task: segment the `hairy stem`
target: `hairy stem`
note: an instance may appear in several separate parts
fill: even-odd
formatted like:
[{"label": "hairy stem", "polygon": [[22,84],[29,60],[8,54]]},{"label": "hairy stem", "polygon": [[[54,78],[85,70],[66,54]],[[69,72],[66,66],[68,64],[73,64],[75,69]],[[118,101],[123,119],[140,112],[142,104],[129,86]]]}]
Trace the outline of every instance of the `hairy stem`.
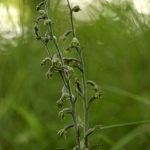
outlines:
[{"label": "hairy stem", "polygon": [[[88,130],[88,114],[87,99],[87,92],[86,79],[85,74],[84,63],[83,58],[81,52],[82,51],[78,49],[80,48],[76,48],[80,59],[83,70],[82,75],[81,74],[82,78],[83,93],[83,102],[84,116],[84,136],[85,134]],[[85,140],[85,147],[88,148],[89,147],[88,144],[88,137],[86,137]]]},{"label": "hairy stem", "polygon": [[45,44],[45,41],[42,39],[40,29],[39,30],[39,35],[40,39],[44,45],[47,51],[48,55],[52,61],[52,55],[51,54],[48,46],[46,42]]},{"label": "hairy stem", "polygon": [[[61,77],[62,77],[65,84],[69,92],[70,98],[71,107],[72,111],[72,117],[74,124],[75,133],[76,141],[76,145],[77,145],[79,150],[81,150],[79,135],[78,128],[77,117],[76,113],[76,109],[73,97],[72,98],[72,93],[71,88],[70,81],[68,77],[68,76],[63,68],[62,67],[63,71],[63,76],[61,73]],[[50,34],[52,38],[52,40],[59,55],[59,56],[62,66],[64,66],[64,64],[63,60],[62,55],[59,48],[57,43],[57,39],[55,39],[53,34],[52,23],[49,24]],[[48,6],[46,5],[47,7],[45,8],[47,13],[47,16],[49,19],[48,14]]]},{"label": "hairy stem", "polygon": [[[81,51],[78,47],[76,49],[78,53],[81,63],[83,69],[82,76],[81,74],[82,78],[83,96],[83,101],[84,117],[84,136],[85,134],[88,130],[88,115],[87,100],[87,93],[86,82],[85,71],[84,67],[84,63]],[[68,5],[70,10],[70,19],[72,31],[73,37],[76,37],[74,26],[73,19],[72,11],[69,0],[67,0]],[[88,145],[88,137],[86,137],[85,140],[85,146],[86,148],[90,147]]]},{"label": "hairy stem", "polygon": [[48,47],[46,43],[42,40],[43,44],[44,44],[47,51],[48,55],[52,61],[52,56]]},{"label": "hairy stem", "polygon": [[67,0],[68,6],[69,6],[70,14],[70,18],[71,26],[73,37],[76,37],[74,26],[73,19],[72,11],[69,0]]},{"label": "hairy stem", "polygon": [[69,89],[69,94],[71,97],[70,96],[71,104],[72,113],[72,117],[74,124],[75,133],[76,139],[76,145],[78,146],[78,150],[81,150],[80,142],[80,138],[78,126],[77,120],[76,109],[75,103],[73,98],[72,97],[72,92],[70,88],[70,85],[69,87],[68,91]]}]

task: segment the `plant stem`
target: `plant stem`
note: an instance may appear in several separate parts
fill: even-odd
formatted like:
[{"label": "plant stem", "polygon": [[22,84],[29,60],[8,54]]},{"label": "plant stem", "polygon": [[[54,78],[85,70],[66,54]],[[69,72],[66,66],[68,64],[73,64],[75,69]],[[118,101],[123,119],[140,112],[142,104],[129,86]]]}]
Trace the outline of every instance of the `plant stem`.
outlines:
[{"label": "plant stem", "polygon": [[71,26],[73,37],[77,37],[76,36],[74,28],[73,18],[72,11],[69,0],[67,0],[68,6],[69,6],[70,14],[70,18]]},{"label": "plant stem", "polygon": [[[60,74],[63,79],[64,83],[66,86],[69,92],[70,98],[71,107],[72,111],[72,117],[74,124],[75,133],[76,141],[76,145],[77,145],[79,150],[81,150],[79,135],[78,128],[77,118],[76,111],[75,103],[73,98],[72,95],[71,87],[69,78],[68,77],[68,76],[65,71],[63,67],[62,70],[63,68],[62,72],[63,70],[63,74],[64,75]],[[58,46],[56,38],[55,40],[54,37],[52,28],[52,24],[50,22],[49,26],[50,30],[50,35],[52,38],[52,40],[54,44],[59,55],[62,66],[64,66],[64,64],[63,60],[62,55]],[[49,18],[48,15],[48,9],[47,2],[46,5],[47,7],[45,8],[47,13],[47,18]]]},{"label": "plant stem", "polygon": [[76,109],[75,103],[73,98],[72,97],[72,92],[70,87],[69,85],[69,89],[67,90],[69,90],[69,94],[71,97],[70,96],[71,105],[72,113],[72,117],[74,124],[75,133],[76,139],[76,143],[78,147],[78,150],[81,150],[80,142],[80,138],[78,126],[77,120]]},{"label": "plant stem", "polygon": [[[76,109],[75,105],[74,100],[72,97],[72,94],[70,82],[69,78],[68,78],[66,73],[64,69],[63,70],[64,77],[63,79],[65,82],[67,86],[67,88],[69,92],[70,97],[70,101],[72,112],[72,117],[74,124],[75,133],[76,141],[76,145],[78,146],[78,150],[81,150],[79,135],[78,128],[77,117],[76,113]],[[61,63],[63,67],[64,65],[64,64],[63,60],[62,55],[58,46],[55,40],[53,38],[53,42],[55,46],[60,57]],[[53,33],[51,32],[52,37],[53,37]],[[52,26],[50,27],[51,29],[52,32]]]},{"label": "plant stem", "polygon": [[45,42],[41,37],[41,33],[39,28],[39,33],[40,39],[44,45],[47,51],[48,55],[50,58],[50,60],[52,60],[52,56],[50,52],[49,47],[48,47],[46,42],[45,44]]},{"label": "plant stem", "polygon": [[52,60],[52,56],[48,47],[46,43],[42,40],[41,40],[45,46],[46,49],[49,57],[50,57],[50,60]]},{"label": "plant stem", "polygon": [[[88,130],[88,114],[87,99],[87,90],[86,81],[85,72],[84,63],[81,51],[79,48],[76,48],[80,59],[83,70],[82,74],[81,77],[82,75],[82,80],[83,94],[83,102],[84,116],[84,136],[85,134]],[[88,140],[88,135],[85,139],[85,147],[88,148],[89,147]]]},{"label": "plant stem", "polygon": [[[80,76],[82,76],[82,80],[83,94],[83,101],[84,117],[84,136],[85,134],[88,130],[88,115],[87,100],[87,93],[86,82],[85,71],[84,67],[84,63],[81,51],[78,47],[76,49],[78,53],[81,63],[81,65],[83,69],[82,75]],[[67,0],[68,5],[70,10],[70,20],[71,24],[72,32],[74,39],[76,36],[74,26],[73,19],[72,10],[70,5],[69,0]],[[88,137],[86,137],[85,140],[85,148],[86,148],[90,147],[88,145]]]}]

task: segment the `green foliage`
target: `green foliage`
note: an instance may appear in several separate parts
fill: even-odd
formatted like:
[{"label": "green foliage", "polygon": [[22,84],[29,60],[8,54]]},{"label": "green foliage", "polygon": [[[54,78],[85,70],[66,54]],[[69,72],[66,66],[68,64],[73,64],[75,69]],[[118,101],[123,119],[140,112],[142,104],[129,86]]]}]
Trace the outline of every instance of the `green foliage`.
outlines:
[{"label": "green foliage", "polygon": [[[92,106],[95,109],[90,108],[90,126],[92,127],[99,122],[103,127],[113,125],[132,122],[136,122],[144,120],[150,120],[150,115],[149,103],[150,99],[149,88],[150,82],[149,78],[150,70],[149,66],[150,62],[149,50],[150,46],[149,38],[150,34],[149,25],[149,16],[145,14],[141,14],[137,12],[133,5],[126,2],[119,4],[103,3],[99,2],[101,10],[94,6],[89,4],[87,14],[91,17],[91,21],[76,19],[75,23],[77,26],[76,30],[81,45],[86,41],[85,49],[82,50],[85,61],[85,67],[87,78],[95,81],[103,91],[103,98],[96,101]],[[60,124],[59,119],[55,117],[59,109],[53,105],[55,105],[61,94],[60,84],[63,85],[57,74],[53,75],[53,80],[46,80],[44,75],[47,70],[46,68],[40,68],[40,61],[46,57],[46,52],[43,45],[38,43],[33,37],[33,32],[32,30],[34,22],[36,1],[31,1],[27,3],[20,2],[23,9],[17,5],[14,4],[16,8],[20,9],[19,13],[20,17],[20,25],[23,23],[27,29],[21,28],[22,34],[12,39],[4,36],[3,29],[1,29],[0,42],[1,46],[0,53],[0,150],[25,150],[34,149],[39,150],[43,149],[48,150],[64,146],[64,141],[69,148],[74,146],[74,138],[63,139],[55,132],[70,123],[67,119]],[[95,132],[89,140],[95,145],[101,143],[101,149],[107,150],[112,148],[113,150],[118,145],[124,149],[134,150],[139,149],[149,149],[149,141],[150,135],[149,128],[149,124],[137,124],[114,128],[108,128],[105,130],[100,130],[98,136]],[[65,10],[66,7],[57,0],[56,5],[52,5],[49,13],[55,23],[56,28],[54,29],[57,37],[65,32],[64,28],[69,27]],[[21,14],[28,14],[25,20]],[[73,136],[73,132],[69,132],[69,137]],[[81,6],[81,14],[85,11]],[[77,108],[82,109],[82,107],[78,104]],[[54,51],[54,46],[49,47]],[[30,11],[25,12],[27,7]],[[81,115],[81,124],[83,119]],[[77,54],[73,53],[74,57]],[[64,43],[67,44],[68,40]]]}]

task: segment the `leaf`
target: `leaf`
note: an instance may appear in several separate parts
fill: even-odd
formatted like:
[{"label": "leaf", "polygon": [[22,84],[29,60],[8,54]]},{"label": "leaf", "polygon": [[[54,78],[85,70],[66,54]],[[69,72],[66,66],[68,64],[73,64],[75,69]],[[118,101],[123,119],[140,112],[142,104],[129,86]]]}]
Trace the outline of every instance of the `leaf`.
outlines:
[{"label": "leaf", "polygon": [[110,150],[115,150],[121,148],[119,147],[123,147],[131,141],[136,137],[141,134],[145,132],[146,134],[149,130],[150,125],[149,124],[145,124],[140,126],[139,126],[127,134],[114,145]]},{"label": "leaf", "polygon": [[128,126],[131,125],[136,125],[141,124],[150,123],[150,120],[145,120],[147,121],[134,122],[126,123],[122,124],[118,124],[114,125],[106,126],[101,127],[101,130],[106,129],[118,127]]},{"label": "leaf", "polygon": [[139,102],[144,103],[148,105],[150,105],[150,100],[147,99],[139,96],[135,94],[129,92],[116,87],[111,86],[107,85],[103,85],[102,88],[109,91],[120,94],[120,95],[124,95],[125,96],[133,99],[139,101]]}]

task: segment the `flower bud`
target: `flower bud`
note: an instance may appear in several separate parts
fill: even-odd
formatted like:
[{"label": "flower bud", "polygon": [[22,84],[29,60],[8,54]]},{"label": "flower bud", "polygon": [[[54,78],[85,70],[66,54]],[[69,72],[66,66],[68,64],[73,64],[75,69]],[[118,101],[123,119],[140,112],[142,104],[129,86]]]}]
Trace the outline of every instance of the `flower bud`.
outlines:
[{"label": "flower bud", "polygon": [[33,26],[35,27],[34,28],[35,32],[39,30],[39,28],[37,24]]},{"label": "flower bud", "polygon": [[67,90],[66,86],[63,86],[62,90],[62,94],[66,93],[66,88]]},{"label": "flower bud", "polygon": [[66,140],[66,136],[68,132],[64,129],[60,129],[62,130],[59,130],[57,134],[59,134],[59,135],[64,137]]},{"label": "flower bud", "polygon": [[66,113],[67,114],[71,114],[72,112],[70,108],[64,108],[63,110],[59,112],[58,117],[61,118],[62,122],[65,118]]},{"label": "flower bud", "polygon": [[41,66],[45,65],[46,64],[46,60],[45,59],[41,61]]},{"label": "flower bud", "polygon": [[53,40],[56,44],[57,42],[57,37],[55,36],[53,36]]},{"label": "flower bud", "polygon": [[51,71],[50,73],[49,70],[45,75],[47,79],[50,79],[52,76],[53,75]]},{"label": "flower bud", "polygon": [[41,66],[45,65],[47,61],[51,61],[52,60],[48,57],[47,57],[41,61]]},{"label": "flower bud", "polygon": [[72,149],[74,150],[78,150],[78,147],[76,146]]},{"label": "flower bud", "polygon": [[97,125],[94,127],[94,131],[99,130],[101,129],[99,128],[103,125]]},{"label": "flower bud", "polygon": [[42,39],[41,38],[40,36],[34,35],[34,37],[38,40]]},{"label": "flower bud", "polygon": [[96,94],[95,92],[94,98],[96,99],[101,98],[102,94],[101,90],[100,92],[99,90]]},{"label": "flower bud", "polygon": [[77,87],[78,91],[80,91],[82,94],[81,84],[82,83],[80,83],[78,78],[75,78],[75,83]]},{"label": "flower bud", "polygon": [[50,19],[46,19],[44,22],[44,25],[48,25],[51,24],[51,20]]},{"label": "flower bud", "polygon": [[60,35],[59,41],[65,42],[65,41],[69,38],[64,35],[62,35],[61,37]]},{"label": "flower bud", "polygon": [[67,46],[64,46],[63,49],[65,53],[67,53],[71,52],[71,48],[68,44]]},{"label": "flower bud", "polygon": [[36,38],[38,40],[42,39],[41,38],[39,28],[37,24],[34,26],[35,39]]},{"label": "flower bud", "polygon": [[68,66],[67,69],[67,71],[68,73],[70,79],[74,73],[74,69],[73,68]]},{"label": "flower bud", "polygon": [[77,5],[71,9],[73,10],[71,11],[77,12],[81,10],[79,5]]},{"label": "flower bud", "polygon": [[41,7],[39,5],[36,7],[36,11],[40,10]]},{"label": "flower bud", "polygon": [[63,111],[60,111],[58,115],[59,119],[60,117],[62,121],[65,119],[65,115]]},{"label": "flower bud", "polygon": [[67,93],[63,93],[62,96],[63,100],[68,100],[69,98],[69,94]]},{"label": "flower bud", "polygon": [[44,10],[38,10],[39,14],[42,15],[46,14]]},{"label": "flower bud", "polygon": [[69,59],[67,58],[63,58],[63,61],[65,65],[68,65],[69,63]]},{"label": "flower bud", "polygon": [[63,106],[63,102],[60,98],[56,103],[59,108],[61,108]]},{"label": "flower bud", "polygon": [[74,73],[74,69],[72,67],[68,67],[68,73],[70,74]]}]

